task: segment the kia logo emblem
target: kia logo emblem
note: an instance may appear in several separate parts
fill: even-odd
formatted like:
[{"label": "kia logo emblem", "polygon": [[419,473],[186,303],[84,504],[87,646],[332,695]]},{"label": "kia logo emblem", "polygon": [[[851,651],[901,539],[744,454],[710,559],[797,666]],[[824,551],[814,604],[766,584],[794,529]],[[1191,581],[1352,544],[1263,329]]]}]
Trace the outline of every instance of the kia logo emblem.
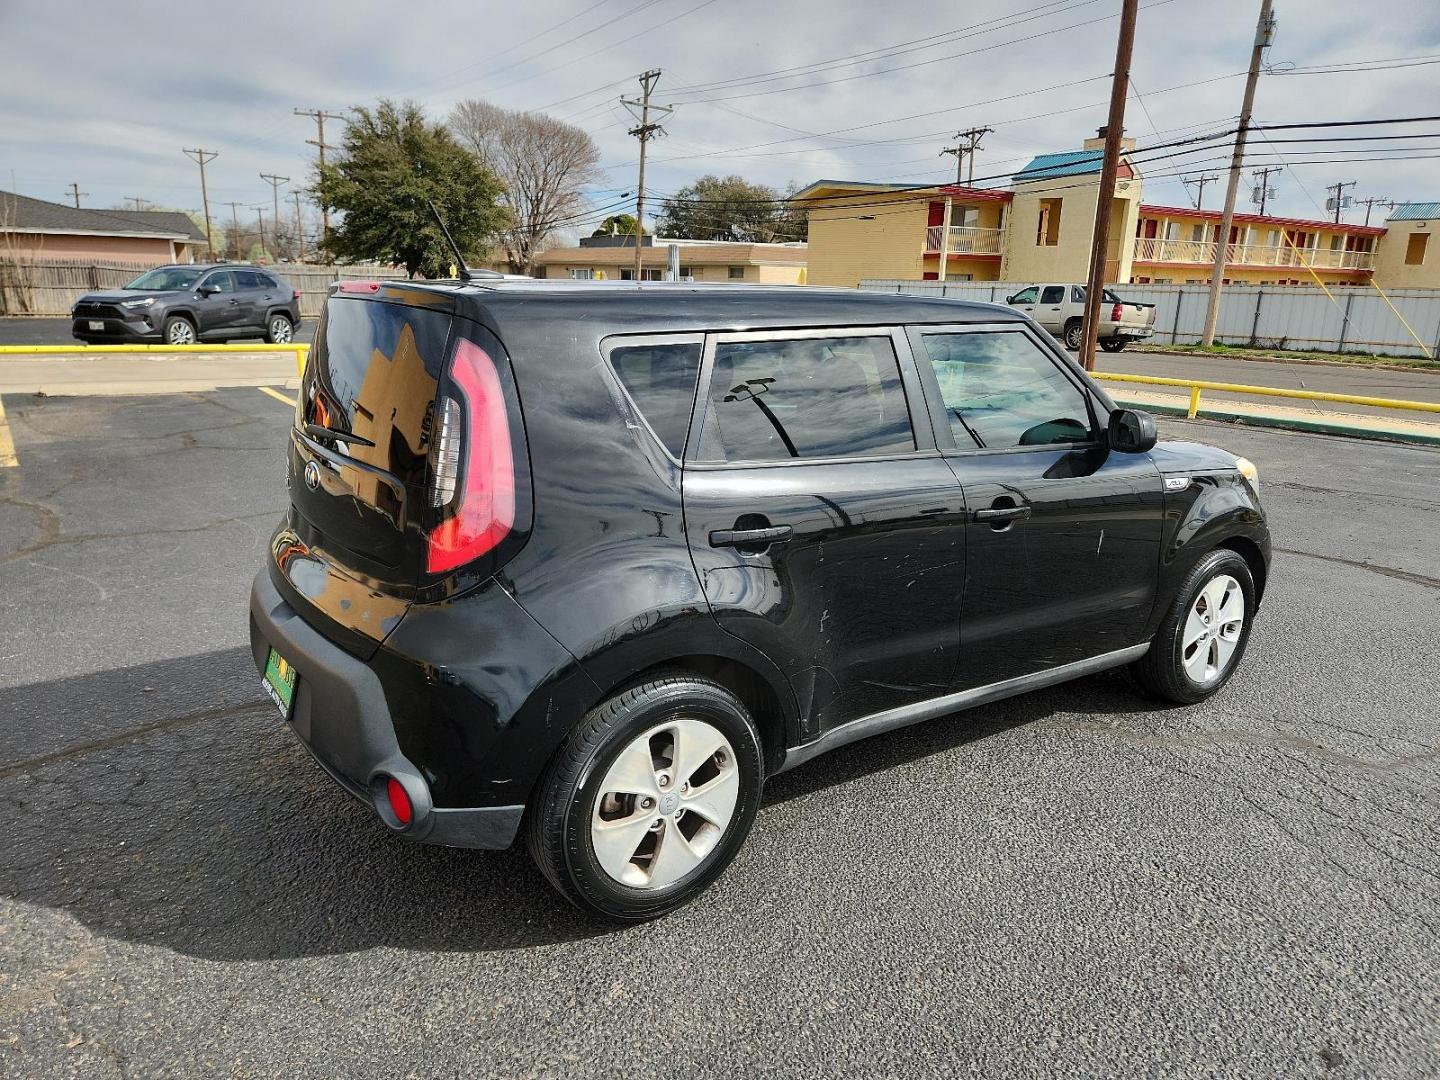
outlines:
[{"label": "kia logo emblem", "polygon": [[306,464],[304,471],[304,481],[307,488],[312,491],[318,490],[320,483],[320,471],[318,466],[315,461],[311,461]]}]

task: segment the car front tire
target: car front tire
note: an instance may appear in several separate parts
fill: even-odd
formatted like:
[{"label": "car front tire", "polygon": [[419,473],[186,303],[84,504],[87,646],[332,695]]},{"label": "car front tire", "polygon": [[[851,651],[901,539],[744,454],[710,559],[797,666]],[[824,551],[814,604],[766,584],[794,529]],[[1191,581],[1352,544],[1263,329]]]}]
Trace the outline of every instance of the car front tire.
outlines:
[{"label": "car front tire", "polygon": [[1150,650],[1131,668],[1140,684],[1154,696],[1180,704],[1194,704],[1213,696],[1231,679],[1245,653],[1256,609],[1254,581],[1247,563],[1236,551],[1218,548],[1204,556],[1182,581],[1174,600],[1152,642]]},{"label": "car front tire", "polygon": [[724,687],[698,676],[679,673],[630,688],[592,710],[567,738],[548,767],[526,817],[526,843],[532,857],[549,882],[580,909],[620,922],[637,922],[660,916],[689,902],[721,875],[742,845],[752,826],[763,788],[763,752],[756,728],[745,706]]},{"label": "car front tire", "polygon": [[1067,323],[1064,330],[1064,342],[1067,348],[1072,351],[1078,351],[1081,347],[1083,340],[1083,321],[1075,319]]},{"label": "car front tire", "polygon": [[163,328],[163,335],[165,343],[171,345],[192,345],[197,343],[198,337],[194,324],[188,319],[183,316],[170,316],[165,320]]}]

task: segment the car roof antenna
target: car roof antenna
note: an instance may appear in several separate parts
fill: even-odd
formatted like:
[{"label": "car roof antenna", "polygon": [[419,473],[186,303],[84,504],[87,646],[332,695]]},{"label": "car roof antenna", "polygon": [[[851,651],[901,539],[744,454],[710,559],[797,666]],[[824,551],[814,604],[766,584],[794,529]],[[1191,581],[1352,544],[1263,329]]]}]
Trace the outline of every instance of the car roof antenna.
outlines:
[{"label": "car roof antenna", "polygon": [[426,199],[427,204],[454,256],[459,280],[467,283],[473,281],[473,276],[466,266],[460,249],[447,227],[440,213],[432,200]]}]

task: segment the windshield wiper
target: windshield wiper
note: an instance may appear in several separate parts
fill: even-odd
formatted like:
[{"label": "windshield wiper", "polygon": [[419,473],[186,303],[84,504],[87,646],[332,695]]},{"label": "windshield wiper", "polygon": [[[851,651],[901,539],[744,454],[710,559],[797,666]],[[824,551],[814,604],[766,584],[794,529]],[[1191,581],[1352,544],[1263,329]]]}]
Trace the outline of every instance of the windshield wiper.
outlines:
[{"label": "windshield wiper", "polygon": [[317,438],[327,438],[337,441],[349,442],[369,447],[374,447],[376,443],[361,436],[312,423],[306,423],[305,428],[306,433]]},{"label": "windshield wiper", "polygon": [[986,448],[986,444],[976,431],[967,421],[962,412],[962,410],[956,407],[952,407],[951,412],[960,423],[975,442],[979,448]]}]

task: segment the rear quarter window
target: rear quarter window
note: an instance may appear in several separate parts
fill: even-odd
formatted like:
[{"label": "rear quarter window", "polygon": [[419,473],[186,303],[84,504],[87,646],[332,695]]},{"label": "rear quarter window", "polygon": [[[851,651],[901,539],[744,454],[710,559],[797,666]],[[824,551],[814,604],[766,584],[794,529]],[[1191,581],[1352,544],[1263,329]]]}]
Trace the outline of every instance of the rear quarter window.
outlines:
[{"label": "rear quarter window", "polygon": [[627,343],[612,347],[609,354],[610,363],[621,383],[645,421],[670,454],[677,459],[682,456],[692,412],[701,359],[701,342],[697,341],[680,343]]}]

